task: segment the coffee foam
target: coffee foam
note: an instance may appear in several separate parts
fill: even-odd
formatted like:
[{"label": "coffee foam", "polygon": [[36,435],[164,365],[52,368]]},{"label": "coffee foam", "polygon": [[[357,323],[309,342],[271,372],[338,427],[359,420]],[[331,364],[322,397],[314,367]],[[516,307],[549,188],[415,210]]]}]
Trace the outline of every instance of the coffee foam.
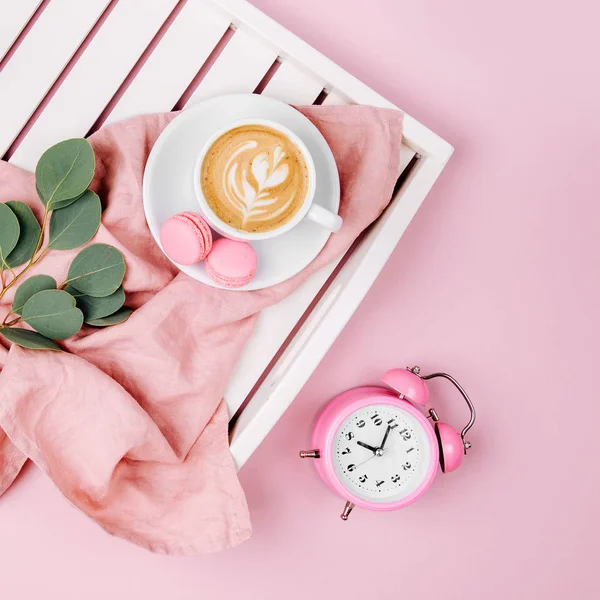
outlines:
[{"label": "coffee foam", "polygon": [[200,176],[202,191],[208,204],[218,218],[237,230],[255,233],[271,231],[285,224],[295,216],[303,205],[309,189],[309,176],[308,167],[301,151],[285,134],[269,126],[248,124],[237,127],[220,136],[210,147],[202,163]]}]

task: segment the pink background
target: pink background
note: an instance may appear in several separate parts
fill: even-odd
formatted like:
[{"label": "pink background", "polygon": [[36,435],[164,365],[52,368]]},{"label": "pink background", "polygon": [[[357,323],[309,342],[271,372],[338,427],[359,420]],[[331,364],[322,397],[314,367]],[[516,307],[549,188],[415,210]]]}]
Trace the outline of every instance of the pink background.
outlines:
[{"label": "pink background", "polygon": [[[590,0],[548,3],[541,0],[505,0],[501,4],[471,0],[352,0],[254,0],[259,7],[456,145],[455,155],[359,310],[293,405],[240,474],[254,518],[253,540],[222,555],[177,559],[156,556],[110,537],[72,509],[32,466],[0,502],[0,593],[6,598],[166,599],[229,598],[273,599],[399,597],[463,599],[593,598],[600,594],[596,578],[599,533],[597,441],[593,440],[600,414],[597,373],[600,293],[600,206],[598,190],[599,78],[598,10]],[[415,505],[392,514],[356,511],[346,524],[338,516],[343,504],[319,482],[311,465],[296,458],[298,449],[308,445],[312,417],[327,399],[346,388],[375,381],[386,368],[417,362],[426,370],[445,368],[463,382],[477,404],[480,416],[470,438],[475,446],[459,472],[437,478],[431,490]],[[459,425],[467,418],[458,397],[442,384],[433,386],[434,403],[441,416]]]}]

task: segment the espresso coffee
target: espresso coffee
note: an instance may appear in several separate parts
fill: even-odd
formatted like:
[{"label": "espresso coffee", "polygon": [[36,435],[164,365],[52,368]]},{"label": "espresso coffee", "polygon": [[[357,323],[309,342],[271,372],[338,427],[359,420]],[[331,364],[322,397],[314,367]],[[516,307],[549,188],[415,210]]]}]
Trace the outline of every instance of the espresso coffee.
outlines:
[{"label": "espresso coffee", "polygon": [[234,128],[220,136],[209,148],[202,162],[200,173],[202,191],[207,203],[218,218],[230,226],[243,232],[262,233],[277,229],[292,219],[303,206],[309,190],[309,170],[301,150],[283,133],[269,126],[257,124],[248,124]]}]

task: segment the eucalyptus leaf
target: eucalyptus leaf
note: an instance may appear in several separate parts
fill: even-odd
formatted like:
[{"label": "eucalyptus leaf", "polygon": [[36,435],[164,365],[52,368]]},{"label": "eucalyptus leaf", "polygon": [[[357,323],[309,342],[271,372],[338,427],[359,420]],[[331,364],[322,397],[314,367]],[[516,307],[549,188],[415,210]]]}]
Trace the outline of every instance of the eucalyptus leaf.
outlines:
[{"label": "eucalyptus leaf", "polygon": [[15,247],[19,239],[20,231],[20,227],[18,219],[10,207],[3,203],[0,203],[0,264],[4,265],[9,255]]},{"label": "eucalyptus leaf", "polygon": [[4,327],[0,330],[0,334],[10,341],[22,347],[30,349],[43,349],[57,351],[61,350],[59,346],[52,340],[34,331],[13,327],[12,328]]},{"label": "eucalyptus leaf", "polygon": [[80,138],[74,138],[59,143],[46,150],[37,164],[35,174],[37,191],[43,203],[51,209],[62,208],[75,201],[88,187],[93,177],[95,165],[95,159],[93,150],[87,140]]},{"label": "eucalyptus leaf", "polygon": [[56,282],[52,277],[45,275],[37,275],[31,277],[23,282],[18,288],[13,299],[12,312],[21,315],[24,306],[31,297],[41,291],[46,290],[56,289]]},{"label": "eucalyptus leaf", "polygon": [[99,198],[92,190],[87,190],[83,195],[67,207],[54,210],[50,219],[49,238],[48,246],[57,250],[67,250],[76,248],[90,241],[98,231],[101,219],[101,203]]},{"label": "eucalyptus leaf", "polygon": [[[5,204],[13,211],[19,223],[20,231],[18,242],[8,256],[5,262],[9,267],[14,268],[22,265],[31,259],[37,245],[41,229],[39,222],[29,207],[24,202],[10,201]],[[0,264],[0,271],[3,265]]]},{"label": "eucalyptus leaf", "polygon": [[125,301],[125,295],[122,287],[119,287],[115,293],[105,297],[94,297],[82,294],[73,288],[67,287],[65,291],[69,292],[76,298],[77,306],[84,314],[84,320],[87,324],[90,320],[100,319],[111,315],[121,308]]},{"label": "eucalyptus leaf", "polygon": [[32,296],[25,304],[22,310],[22,317],[30,326],[43,335],[52,339],[59,340],[66,339],[74,335],[80,330],[83,323],[83,313],[76,306],[75,298],[65,291],[61,290],[43,290]]},{"label": "eucalyptus leaf", "polygon": [[73,198],[71,198],[67,200],[55,201],[52,202],[52,209],[55,210],[61,209],[71,205],[84,195],[88,190],[86,189],[83,193]]},{"label": "eucalyptus leaf", "polygon": [[84,294],[76,289],[69,285],[68,285],[64,288],[64,292],[65,291],[71,295],[77,300],[79,297],[84,296]]},{"label": "eucalyptus leaf", "polygon": [[72,262],[67,275],[67,282],[70,286],[87,295],[95,297],[105,297],[114,293],[122,283],[125,272],[125,264],[123,255],[114,247],[104,244],[93,244],[80,252]]},{"label": "eucalyptus leaf", "polygon": [[[66,207],[73,203],[83,195],[87,190],[86,188],[82,193],[75,197],[64,200],[58,200],[60,201],[53,200],[52,205],[53,209],[57,209]],[[36,181],[36,190],[41,200],[42,197],[42,193]]]},{"label": "eucalyptus leaf", "polygon": [[86,321],[87,324],[96,327],[105,327],[114,325],[122,323],[126,321],[132,313],[133,309],[126,307],[122,307],[116,312],[106,317],[92,320]]}]

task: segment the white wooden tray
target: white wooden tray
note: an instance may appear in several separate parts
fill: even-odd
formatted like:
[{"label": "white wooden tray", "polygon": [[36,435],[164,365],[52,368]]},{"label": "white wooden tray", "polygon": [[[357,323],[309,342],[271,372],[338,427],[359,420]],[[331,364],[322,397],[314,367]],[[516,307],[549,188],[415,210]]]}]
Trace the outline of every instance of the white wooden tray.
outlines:
[{"label": "white wooden tray", "polygon": [[[0,157],[32,171],[41,153],[49,146],[68,137],[85,136],[104,124],[142,113],[167,111],[184,107],[206,97],[229,92],[259,92],[296,105],[355,103],[397,108],[244,0],[53,0],[0,0]],[[377,222],[340,261],[325,268],[284,301],[264,311],[231,380],[225,397],[232,417],[231,448],[238,467],[242,466],[293,400],[364,297],[454,150],[448,143],[409,116],[405,115],[400,177],[392,202]]]}]

